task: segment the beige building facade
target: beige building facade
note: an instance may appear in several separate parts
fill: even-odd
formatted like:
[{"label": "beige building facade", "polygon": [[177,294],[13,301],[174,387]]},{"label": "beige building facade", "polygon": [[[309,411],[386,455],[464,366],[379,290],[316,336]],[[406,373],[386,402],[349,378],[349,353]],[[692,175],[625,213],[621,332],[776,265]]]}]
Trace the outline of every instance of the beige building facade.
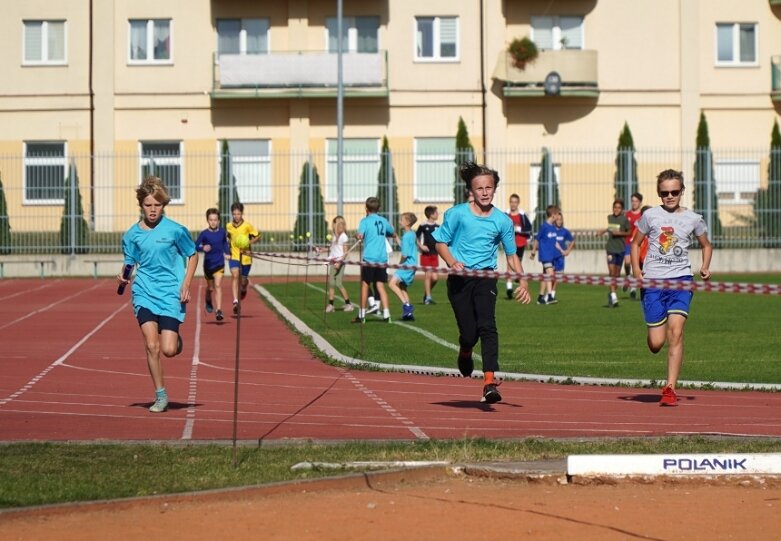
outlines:
[{"label": "beige building facade", "polygon": [[[463,119],[478,154],[499,169],[505,180],[500,197],[517,190],[525,207],[533,209],[535,193],[528,183],[539,167],[539,149],[599,149],[576,160],[579,181],[561,187],[574,228],[599,227],[612,197],[613,155],[599,153],[614,150],[623,124],[630,126],[637,148],[692,148],[701,112],[707,116],[713,146],[766,148],[773,123],[781,113],[779,58],[781,54],[781,5],[773,0],[595,0],[343,0],[344,150],[357,156],[346,166],[356,171],[362,156],[377,154],[384,136],[394,153],[400,206],[421,213],[427,204],[452,204],[452,186],[428,184],[421,178],[453,161],[446,148],[452,147],[459,119]],[[249,211],[260,230],[285,231],[295,218],[301,161],[311,156],[321,175],[328,217],[338,209],[335,175],[337,141],[336,0],[59,0],[1,0],[0,32],[6,37],[0,67],[0,173],[16,230],[58,228],[62,207],[56,188],[72,162],[77,166],[81,192],[96,231],[124,230],[136,211],[131,191],[151,166],[177,178],[172,213],[194,230],[203,226],[203,210],[214,205],[222,141],[229,141],[232,153],[248,158],[234,167]],[[538,59],[520,71],[506,52],[510,41],[527,36],[540,48]],[[346,180],[342,201],[354,222],[362,215],[361,201],[374,191]],[[641,164],[641,189],[653,190],[653,175],[668,163],[664,157]],[[545,80],[553,71],[561,78],[558,92],[546,96]],[[758,183],[767,183],[766,160],[757,158]],[[595,214],[575,206],[586,197],[589,205],[605,205]],[[557,172],[572,180],[575,166],[561,163]],[[380,159],[367,157],[367,171],[375,171]],[[592,195],[591,179],[606,179]],[[691,156],[679,162],[691,171]]]}]

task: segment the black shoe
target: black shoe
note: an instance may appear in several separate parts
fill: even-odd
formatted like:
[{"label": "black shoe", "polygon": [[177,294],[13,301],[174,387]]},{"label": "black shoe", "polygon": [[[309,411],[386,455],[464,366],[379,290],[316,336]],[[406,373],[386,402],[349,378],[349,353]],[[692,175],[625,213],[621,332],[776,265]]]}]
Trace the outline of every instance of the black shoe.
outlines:
[{"label": "black shoe", "polygon": [[240,299],[243,300],[246,298],[248,288],[243,286],[243,287],[240,288]]},{"label": "black shoe", "polygon": [[183,349],[183,341],[180,334],[177,337],[177,347],[175,355],[178,355],[182,353]]},{"label": "black shoe", "polygon": [[474,369],[474,364],[471,350],[466,351],[462,350],[459,352],[457,361],[459,370],[463,377],[470,377]]},{"label": "black shoe", "polygon": [[546,297],[542,295],[538,295],[537,302],[538,305],[543,305],[547,304],[546,299]]},{"label": "black shoe", "polygon": [[216,315],[216,320],[218,321],[222,321],[224,318],[223,312],[221,310],[217,310]]},{"label": "black shoe", "polygon": [[506,292],[507,299],[512,300],[513,296],[513,290],[512,288],[508,288],[507,287]]},{"label": "black shoe", "polygon": [[391,323],[391,318],[389,317],[385,318],[383,318],[383,322],[386,323]]},{"label": "black shoe", "polygon": [[358,324],[363,324],[365,323],[365,319],[361,317],[356,316],[351,322],[351,323]]},{"label": "black shoe", "polygon": [[233,313],[234,315],[238,315],[239,313],[239,305],[238,303],[234,303],[233,306]]},{"label": "black shoe", "polygon": [[213,307],[212,300],[210,295],[207,295],[205,302],[205,309],[207,313],[212,313],[213,311]]},{"label": "black shoe", "polygon": [[495,383],[491,383],[484,386],[483,391],[483,396],[480,402],[491,404],[496,403],[502,400],[501,394],[499,392]]}]

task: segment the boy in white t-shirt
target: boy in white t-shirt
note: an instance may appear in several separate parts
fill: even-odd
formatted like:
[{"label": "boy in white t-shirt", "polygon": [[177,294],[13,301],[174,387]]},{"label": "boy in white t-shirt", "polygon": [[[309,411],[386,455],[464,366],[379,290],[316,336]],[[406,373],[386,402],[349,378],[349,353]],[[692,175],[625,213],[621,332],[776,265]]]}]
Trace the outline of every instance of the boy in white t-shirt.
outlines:
[{"label": "boy in white t-shirt", "polygon": [[[330,261],[329,265],[328,286],[328,304],[325,310],[328,313],[334,312],[334,307],[335,289],[338,288],[344,300],[344,311],[349,312],[354,309],[347,292],[343,285],[344,266],[343,262],[347,252],[346,246],[349,241],[346,231],[346,224],[345,219],[341,216],[336,216],[332,222],[332,237],[328,257]],[[316,247],[315,249],[318,253],[323,249]]]}]

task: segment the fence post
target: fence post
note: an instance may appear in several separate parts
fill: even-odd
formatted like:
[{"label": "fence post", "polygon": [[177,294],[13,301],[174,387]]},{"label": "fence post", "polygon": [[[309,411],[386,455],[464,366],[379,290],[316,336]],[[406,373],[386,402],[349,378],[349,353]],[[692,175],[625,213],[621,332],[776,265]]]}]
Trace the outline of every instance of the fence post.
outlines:
[{"label": "fence post", "polygon": [[[312,158],[310,155],[307,165],[307,226],[306,233],[313,234],[314,218],[313,214],[314,212],[314,191],[313,193],[314,184],[313,163]],[[311,236],[304,241],[309,245],[311,245]]]},{"label": "fence post", "polygon": [[[713,216],[714,212],[713,203],[713,182],[712,159],[712,153],[709,147],[704,151],[705,157],[705,177],[704,181],[706,182],[705,191],[706,204],[705,206],[707,214],[706,223],[709,231],[713,236]],[[711,239],[715,241],[717,239]]]},{"label": "fence post", "polygon": [[387,193],[386,197],[388,212],[388,217],[391,224],[395,224],[394,215],[396,209],[394,208],[393,187],[393,177],[391,168],[392,166],[390,152],[385,152],[383,158],[385,161],[385,166]]},{"label": "fence post", "polygon": [[632,188],[632,174],[631,149],[627,147],[627,148],[622,149],[624,164],[624,171],[626,186],[623,200],[624,198],[625,205],[629,204],[631,200]]},{"label": "fence post", "polygon": [[545,153],[547,154],[546,169],[545,176],[546,174],[546,205],[544,206],[555,204],[554,200],[553,187],[553,175],[554,171],[553,162],[553,158],[552,154],[549,149],[545,148]]},{"label": "fence post", "polygon": [[[71,162],[68,173],[69,179],[69,185],[70,213],[66,218],[68,221],[70,252],[71,257],[75,257],[76,229],[76,188],[75,175],[76,171],[75,164]],[[41,274],[43,274],[43,266],[41,266]]]}]

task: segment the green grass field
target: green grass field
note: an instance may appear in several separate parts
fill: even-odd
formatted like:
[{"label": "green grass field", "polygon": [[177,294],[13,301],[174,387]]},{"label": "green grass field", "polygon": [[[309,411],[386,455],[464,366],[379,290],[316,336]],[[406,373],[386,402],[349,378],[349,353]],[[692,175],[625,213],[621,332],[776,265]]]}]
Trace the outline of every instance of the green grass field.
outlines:
[{"label": "green grass field", "polygon": [[[607,287],[563,284],[557,287],[558,304],[549,306],[523,305],[507,300],[500,284],[497,314],[500,342],[500,363],[502,371],[573,377],[593,377],[662,380],[666,377],[666,349],[653,356],[646,347],[646,330],[639,302],[630,300],[627,293],[619,293],[619,308],[607,308]],[[435,305],[422,305],[422,282],[418,277],[410,290],[417,321],[401,323],[401,304],[389,291],[394,324],[388,325],[371,315],[364,326],[349,323],[357,313],[343,313],[337,293],[336,312],[327,315],[323,312],[325,300],[325,276],[310,274],[308,284],[297,282],[263,284],[278,300],[345,355],[377,362],[455,368],[455,351],[408,328],[422,329],[453,345],[457,345],[457,330],[442,279],[434,292]],[[694,298],[686,329],[683,380],[712,382],[781,383],[781,353],[777,334],[781,320],[781,299],[777,296],[697,292]],[[781,275],[719,275],[719,281],[781,283]],[[358,282],[346,283],[352,301],[358,301]],[[531,284],[532,294],[536,295],[539,284]]]}]

